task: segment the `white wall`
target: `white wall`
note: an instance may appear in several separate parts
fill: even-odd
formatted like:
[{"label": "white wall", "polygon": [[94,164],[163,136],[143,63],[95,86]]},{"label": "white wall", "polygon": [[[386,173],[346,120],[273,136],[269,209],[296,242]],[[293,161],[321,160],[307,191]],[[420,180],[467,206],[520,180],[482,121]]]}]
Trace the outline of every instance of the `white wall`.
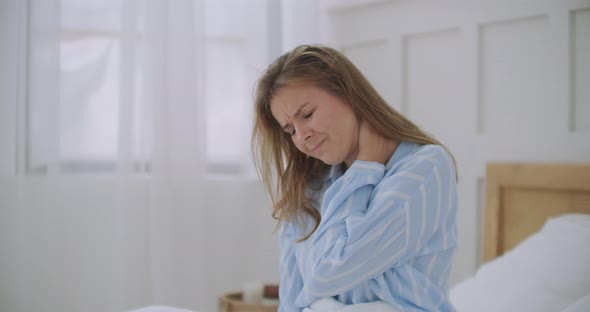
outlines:
[{"label": "white wall", "polygon": [[17,40],[14,35],[18,26],[18,15],[19,7],[12,2],[0,1],[0,130],[0,192],[0,248],[2,252],[0,259],[0,275],[3,279],[0,283],[0,310],[18,311],[19,260],[17,256],[20,248],[17,243],[19,239],[18,209],[17,200],[17,180],[7,178],[14,176],[16,161],[16,112],[17,86],[18,79],[17,72],[18,62],[12,61],[17,59],[18,51],[15,45],[7,45],[3,43]]},{"label": "white wall", "polygon": [[590,85],[590,44],[590,1],[571,0],[517,1],[382,1],[378,0],[354,1],[325,1],[321,18],[326,28],[322,40],[340,49],[360,67],[390,104],[447,144],[455,154],[459,168],[459,221],[460,243],[456,254],[452,279],[453,284],[472,274],[481,261],[481,249],[485,176],[485,163],[495,161],[557,162],[590,162],[590,92],[586,86]]}]

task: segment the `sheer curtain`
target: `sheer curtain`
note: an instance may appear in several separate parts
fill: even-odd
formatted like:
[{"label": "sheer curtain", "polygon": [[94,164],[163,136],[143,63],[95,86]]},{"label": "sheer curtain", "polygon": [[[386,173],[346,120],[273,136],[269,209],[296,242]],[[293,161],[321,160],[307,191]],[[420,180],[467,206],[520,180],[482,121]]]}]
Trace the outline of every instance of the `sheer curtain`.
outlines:
[{"label": "sheer curtain", "polygon": [[[92,172],[149,172],[154,151],[162,150],[153,146],[162,130],[176,131],[174,124],[160,124],[156,118],[189,118],[198,118],[185,125],[193,130],[191,138],[179,137],[190,142],[202,142],[200,146],[192,146],[205,154],[180,154],[190,157],[190,163],[208,163],[208,171],[214,173],[246,173],[249,160],[245,155],[249,147],[249,135],[243,130],[251,128],[251,102],[254,82],[269,60],[269,45],[267,25],[268,4],[266,0],[247,2],[235,0],[168,1],[116,0],[101,1],[79,0],[32,0],[28,6],[28,110],[26,171],[41,174]],[[157,114],[161,113],[181,111],[178,116]],[[179,138],[171,133],[168,139],[173,140]]]},{"label": "sheer curtain", "polygon": [[[28,124],[27,161],[25,170],[52,175],[73,172],[112,172],[123,173],[148,171],[147,160],[153,156],[154,109],[161,109],[166,98],[162,96],[166,90],[166,80],[161,77],[169,72],[164,69],[168,66],[167,54],[168,6],[158,1],[95,1],[61,0],[39,1],[30,1],[29,11],[28,110]],[[192,33],[187,37],[186,45],[194,50],[196,36]],[[187,54],[186,64],[193,64],[196,55]]]},{"label": "sheer curtain", "polygon": [[[268,263],[275,263],[276,251],[261,245],[272,243],[272,222],[266,210],[268,203],[258,182],[253,179],[248,141],[251,118],[250,108],[253,82],[268,61],[267,1],[238,1],[178,0],[172,1],[148,0],[2,0],[3,20],[2,42],[9,52],[2,52],[2,64],[12,64],[2,76],[2,90],[11,91],[2,97],[0,122],[7,131],[1,136],[0,197],[0,215],[3,226],[0,247],[10,253],[2,258],[0,286],[0,311],[123,311],[151,304],[165,304],[203,311],[213,311],[220,293],[238,289],[246,279],[260,278],[274,282],[274,272],[267,273]],[[211,235],[211,230],[230,240],[240,237],[247,243],[225,255],[243,255],[243,264],[234,265],[235,275],[226,277],[227,265],[220,265],[212,254],[226,243]],[[253,250],[270,252],[271,256],[259,264],[248,254]],[[257,213],[234,209],[244,202],[251,203]],[[231,177],[231,183],[221,183],[212,173]],[[228,223],[224,220],[228,213],[239,216]],[[238,194],[227,197],[228,186]],[[255,219],[262,215],[270,222],[264,223]]]}]

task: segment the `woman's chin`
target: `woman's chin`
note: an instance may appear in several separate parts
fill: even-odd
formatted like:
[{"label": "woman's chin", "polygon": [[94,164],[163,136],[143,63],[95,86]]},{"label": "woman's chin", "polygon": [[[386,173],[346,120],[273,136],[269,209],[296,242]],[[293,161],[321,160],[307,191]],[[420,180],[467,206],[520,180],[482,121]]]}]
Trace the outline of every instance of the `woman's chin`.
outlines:
[{"label": "woman's chin", "polygon": [[317,158],[326,164],[332,166],[341,164],[344,161],[340,159],[336,159],[325,157],[321,157],[323,158]]}]

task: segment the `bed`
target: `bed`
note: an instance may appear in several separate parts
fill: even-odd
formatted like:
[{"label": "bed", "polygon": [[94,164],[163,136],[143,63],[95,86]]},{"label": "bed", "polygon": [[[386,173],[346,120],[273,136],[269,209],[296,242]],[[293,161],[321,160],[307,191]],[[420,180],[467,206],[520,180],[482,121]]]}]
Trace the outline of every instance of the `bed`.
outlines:
[{"label": "bed", "polygon": [[455,286],[450,292],[451,300],[459,312],[466,311],[539,311],[590,312],[590,164],[537,164],[515,163],[491,163],[486,166],[486,199],[483,264],[473,276]]}]

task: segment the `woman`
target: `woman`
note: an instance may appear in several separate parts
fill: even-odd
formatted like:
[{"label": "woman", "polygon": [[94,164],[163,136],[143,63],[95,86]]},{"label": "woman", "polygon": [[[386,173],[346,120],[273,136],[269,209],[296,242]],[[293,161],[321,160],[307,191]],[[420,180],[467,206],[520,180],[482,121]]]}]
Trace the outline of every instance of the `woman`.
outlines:
[{"label": "woman", "polygon": [[457,239],[456,220],[456,172],[454,159],[443,145],[388,105],[355,66],[342,54],[329,47],[304,45],[297,47],[272,63],[258,81],[255,99],[255,124],[252,143],[258,170],[273,202],[273,217],[278,220],[281,252],[280,277],[280,311],[300,311],[325,298],[347,305],[383,302],[400,311],[454,311],[448,297],[448,280]]}]

